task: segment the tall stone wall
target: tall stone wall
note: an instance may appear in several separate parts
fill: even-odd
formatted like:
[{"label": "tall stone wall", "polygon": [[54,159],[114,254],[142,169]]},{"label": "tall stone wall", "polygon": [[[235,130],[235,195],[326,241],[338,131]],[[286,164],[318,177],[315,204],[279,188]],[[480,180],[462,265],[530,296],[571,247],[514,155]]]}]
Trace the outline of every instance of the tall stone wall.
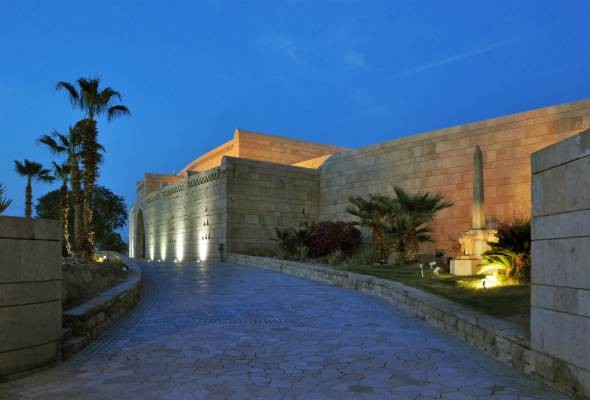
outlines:
[{"label": "tall stone wall", "polygon": [[227,176],[227,206],[228,252],[246,252],[254,248],[265,248],[276,247],[274,228],[296,227],[303,223],[317,221],[319,213],[319,171],[312,169],[227,157],[223,163]]},{"label": "tall stone wall", "polygon": [[590,398],[590,190],[590,129],[580,134],[533,154],[532,160],[533,178],[532,274],[531,323],[531,348],[537,352],[531,361],[535,371],[547,379],[576,389]]},{"label": "tall stone wall", "polygon": [[180,261],[188,259],[198,259],[205,260],[218,257],[217,245],[226,241],[226,219],[225,172],[218,168],[200,173],[197,173],[185,178],[179,178],[176,183],[165,186],[146,196],[144,200],[136,203],[132,209],[130,221],[130,234],[131,256],[140,257],[137,251],[137,242],[140,211],[145,232],[145,257],[154,260]]},{"label": "tall stone wall", "polygon": [[590,126],[590,101],[582,101],[454,127],[407,137],[333,155],[321,167],[320,194],[320,219],[353,219],[345,211],[348,196],[376,193],[392,194],[394,184],[411,191],[425,190],[439,192],[455,204],[452,208],[442,211],[434,223],[434,244],[424,245],[423,252],[431,252],[436,248],[445,249],[447,255],[455,255],[457,251],[456,239],[460,233],[469,229],[471,224],[472,158],[474,147],[480,144],[484,155],[485,205],[489,221],[492,225],[516,216],[529,216],[531,207],[530,190],[530,155],[535,151],[573,135]]},{"label": "tall stone wall", "polygon": [[25,373],[32,370],[58,361],[60,357],[61,323],[61,225],[57,221],[11,217],[0,217],[0,381],[7,379],[11,375]]}]

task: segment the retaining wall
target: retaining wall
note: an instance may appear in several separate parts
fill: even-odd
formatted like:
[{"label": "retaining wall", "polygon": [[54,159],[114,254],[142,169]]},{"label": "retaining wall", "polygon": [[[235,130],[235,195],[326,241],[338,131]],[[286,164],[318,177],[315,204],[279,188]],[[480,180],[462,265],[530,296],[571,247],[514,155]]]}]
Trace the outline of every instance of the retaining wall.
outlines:
[{"label": "retaining wall", "polygon": [[57,221],[38,219],[11,217],[0,217],[0,382],[15,375],[24,374],[37,368],[53,364],[60,359],[61,330],[62,320],[61,297],[61,224]]},{"label": "retaining wall", "polygon": [[108,258],[121,260],[129,269],[129,275],[124,281],[110,289],[93,298],[87,302],[76,307],[66,310],[63,314],[65,325],[72,330],[73,336],[85,336],[91,339],[95,338],[117,320],[137,304],[140,299],[142,283],[142,277],[141,270],[134,261],[127,257],[114,252],[103,252]]}]

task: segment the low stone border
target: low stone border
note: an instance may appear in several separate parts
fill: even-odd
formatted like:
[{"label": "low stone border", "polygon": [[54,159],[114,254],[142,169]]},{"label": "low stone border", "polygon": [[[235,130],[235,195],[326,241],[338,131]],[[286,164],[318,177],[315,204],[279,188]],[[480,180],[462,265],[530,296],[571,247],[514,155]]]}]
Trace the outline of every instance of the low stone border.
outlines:
[{"label": "low stone border", "polygon": [[[574,388],[562,381],[553,379],[554,375],[542,370],[535,370],[531,362],[532,352],[536,356],[549,357],[543,354],[537,354],[530,347],[530,340],[522,329],[508,322],[478,312],[442,298],[396,282],[375,277],[297,262],[263,257],[258,257],[239,254],[228,254],[228,262],[241,264],[285,273],[308,279],[354,290],[375,296],[392,304],[396,307],[406,311],[434,326],[445,330],[501,361],[531,375],[537,376],[547,384],[557,389],[571,394]],[[556,365],[564,363],[554,358]]]},{"label": "low stone border", "polygon": [[71,329],[73,336],[83,336],[94,339],[111,324],[121,317],[139,301],[141,292],[142,278],[141,270],[137,264],[131,259],[126,256],[112,252],[102,252],[101,255],[105,255],[108,258],[121,260],[129,269],[129,275],[125,281],[104,292],[90,300],[76,307],[64,311],[63,318],[65,326]]}]

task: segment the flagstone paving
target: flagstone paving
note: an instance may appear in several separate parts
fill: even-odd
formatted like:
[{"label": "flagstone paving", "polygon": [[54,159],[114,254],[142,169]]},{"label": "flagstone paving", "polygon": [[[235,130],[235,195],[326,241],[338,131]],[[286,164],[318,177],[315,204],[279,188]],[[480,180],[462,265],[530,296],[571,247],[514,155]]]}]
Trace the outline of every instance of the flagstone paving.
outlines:
[{"label": "flagstone paving", "polygon": [[77,399],[92,400],[115,399],[396,399],[563,399],[560,394],[483,354],[466,344],[369,296],[282,274],[249,267],[218,263],[184,264],[142,263],[145,280],[144,298],[134,311],[88,348],[57,368],[0,386],[0,399]]}]

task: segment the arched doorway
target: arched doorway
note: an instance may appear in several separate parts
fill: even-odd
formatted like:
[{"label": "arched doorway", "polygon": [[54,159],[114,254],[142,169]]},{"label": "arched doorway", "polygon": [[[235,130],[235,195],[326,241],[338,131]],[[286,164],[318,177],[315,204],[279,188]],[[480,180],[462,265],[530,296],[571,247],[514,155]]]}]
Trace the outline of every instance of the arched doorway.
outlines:
[{"label": "arched doorway", "polygon": [[139,210],[136,221],[136,231],[135,254],[135,258],[141,258],[141,259],[145,258],[145,245],[146,247],[145,238],[144,221],[142,212],[143,211]]}]

